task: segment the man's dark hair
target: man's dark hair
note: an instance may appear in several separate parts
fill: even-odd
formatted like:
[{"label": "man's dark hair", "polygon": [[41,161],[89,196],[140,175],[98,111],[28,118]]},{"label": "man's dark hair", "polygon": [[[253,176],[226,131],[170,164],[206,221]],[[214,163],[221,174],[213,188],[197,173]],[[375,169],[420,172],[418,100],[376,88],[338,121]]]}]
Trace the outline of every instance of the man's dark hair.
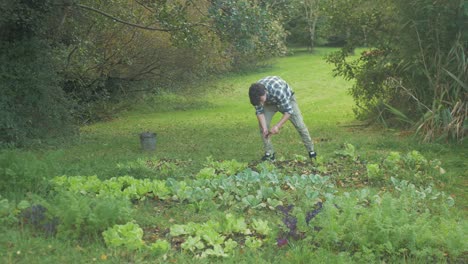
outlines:
[{"label": "man's dark hair", "polygon": [[266,94],[266,89],[264,85],[260,83],[255,83],[250,86],[249,93],[250,101],[252,105],[256,106],[260,104],[260,97]]}]

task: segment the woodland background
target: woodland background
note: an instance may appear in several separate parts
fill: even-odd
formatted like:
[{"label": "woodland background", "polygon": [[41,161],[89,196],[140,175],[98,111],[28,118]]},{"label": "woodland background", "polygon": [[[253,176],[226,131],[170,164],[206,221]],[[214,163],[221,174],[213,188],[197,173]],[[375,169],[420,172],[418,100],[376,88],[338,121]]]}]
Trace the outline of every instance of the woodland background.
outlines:
[{"label": "woodland background", "polygon": [[[0,1],[0,92],[0,141],[3,147],[19,147],[76,134],[79,126],[106,119],[132,105],[132,98],[178,90],[197,82],[232,72],[245,72],[266,65],[266,59],[287,55],[291,46],[307,46],[312,53],[315,46],[340,46],[342,50],[328,56],[328,62],[335,64],[335,73],[353,81],[354,85],[350,91],[356,103],[355,112],[358,118],[381,122],[386,125],[407,128],[419,133],[424,141],[445,140],[463,140],[467,126],[468,65],[467,61],[468,11],[466,1],[454,0],[391,0],[306,0],[302,1],[270,0],[110,0],[106,1],[84,0],[31,0],[9,1]],[[356,61],[346,60],[358,46],[367,48]]]}]

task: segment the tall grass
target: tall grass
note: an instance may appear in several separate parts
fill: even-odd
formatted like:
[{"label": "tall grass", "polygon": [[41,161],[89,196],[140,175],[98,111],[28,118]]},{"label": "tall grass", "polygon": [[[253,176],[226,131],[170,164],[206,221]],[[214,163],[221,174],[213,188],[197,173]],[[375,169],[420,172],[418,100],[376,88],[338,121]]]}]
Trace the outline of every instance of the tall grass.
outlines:
[{"label": "tall grass", "polygon": [[[433,54],[429,48],[423,48],[422,41],[419,37],[420,47],[419,59],[421,64],[421,68],[426,78],[426,82],[429,87],[422,85],[417,85],[410,87],[405,87],[402,80],[392,77],[387,80],[387,85],[395,89],[402,89],[411,99],[417,105],[417,109],[421,109],[421,114],[417,120],[413,120],[396,108],[386,105],[387,109],[400,120],[410,124],[414,127],[416,133],[422,135],[423,141],[427,142],[444,139],[451,140],[462,141],[468,128],[468,124],[466,118],[468,114],[468,57],[466,57],[466,50],[460,36],[459,36],[449,51],[445,52],[439,49]],[[428,99],[422,98],[429,95],[433,97]],[[424,102],[433,102],[430,106]]]}]

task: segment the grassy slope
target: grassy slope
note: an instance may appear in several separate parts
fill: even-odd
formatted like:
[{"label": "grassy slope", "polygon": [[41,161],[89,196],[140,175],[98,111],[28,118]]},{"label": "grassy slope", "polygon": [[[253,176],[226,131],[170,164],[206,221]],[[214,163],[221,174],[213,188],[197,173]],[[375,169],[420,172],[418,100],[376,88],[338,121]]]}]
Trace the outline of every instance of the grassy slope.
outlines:
[{"label": "grassy slope", "polygon": [[[192,159],[196,161],[202,161],[211,154],[218,159],[234,159],[245,161],[257,159],[263,154],[253,109],[248,100],[247,91],[250,84],[267,75],[279,75],[289,82],[295,91],[306,122],[314,138],[325,138],[342,142],[337,136],[337,124],[345,124],[353,121],[351,98],[345,93],[349,83],[339,79],[331,79],[331,66],[323,63],[322,56],[325,51],[321,51],[318,55],[312,56],[304,54],[281,59],[271,68],[247,75],[238,75],[224,78],[219,81],[208,83],[199,90],[178,97],[166,96],[154,102],[153,108],[143,107],[127,114],[116,120],[82,128],[83,140],[81,145],[67,150],[86,156],[98,155],[104,157],[111,153],[113,157],[128,158],[139,155],[138,133],[149,130],[157,133],[158,144],[157,157],[164,158]],[[300,154],[305,155],[305,151],[292,125],[288,124],[279,136],[273,139],[280,155]],[[328,152],[322,149],[319,143],[316,149],[324,154]]]},{"label": "grassy slope", "polygon": [[[399,151],[403,153],[416,149],[429,159],[439,158],[447,170],[448,191],[458,196],[463,195],[467,183],[463,176],[467,176],[468,161],[466,145],[422,144],[411,138],[403,136],[397,131],[385,130],[381,128],[360,126],[352,112],[353,102],[347,91],[351,84],[343,79],[332,77],[332,66],[324,62],[323,57],[330,49],[318,49],[314,56],[304,52],[299,52],[294,56],[278,59],[271,67],[247,74],[229,76],[178,95],[162,95],[152,102],[142,104],[135,110],[122,115],[118,119],[82,128],[82,136],[80,144],[63,150],[65,167],[60,174],[81,175],[97,174],[103,177],[110,177],[116,163],[146,157],[187,160],[193,160],[193,172],[197,171],[208,156],[212,155],[216,160],[227,160],[234,159],[245,162],[259,159],[263,153],[253,109],[248,100],[247,91],[250,84],[267,75],[277,75],[287,80],[296,92],[297,98],[306,123],[316,144],[316,149],[321,156],[329,157],[345,142],[353,144],[363,158],[371,160],[388,151]],[[306,155],[305,150],[292,124],[288,123],[282,130],[280,135],[273,138],[277,154],[291,160],[295,154]],[[138,134],[144,131],[152,131],[157,133],[157,151],[153,154],[140,153]]]}]

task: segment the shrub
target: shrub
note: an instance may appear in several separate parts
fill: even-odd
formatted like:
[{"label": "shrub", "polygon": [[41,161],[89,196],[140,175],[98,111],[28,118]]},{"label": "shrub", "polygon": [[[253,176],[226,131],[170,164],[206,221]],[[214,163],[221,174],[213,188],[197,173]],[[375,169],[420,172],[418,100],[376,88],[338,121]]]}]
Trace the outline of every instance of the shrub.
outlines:
[{"label": "shrub", "polygon": [[0,89],[2,93],[0,100],[0,145],[11,144],[21,146],[27,144],[33,139],[42,139],[69,135],[75,132],[70,110],[71,102],[67,100],[60,86],[61,78],[57,72],[56,63],[49,58],[57,56],[48,47],[45,42],[35,39],[20,41],[12,43],[0,42],[0,49],[5,51],[0,54]]},{"label": "shrub", "polygon": [[[376,5],[363,3],[362,8],[375,18],[367,23],[358,19],[349,23],[350,34],[349,45],[342,50],[329,56],[328,61],[336,65],[336,73],[356,82],[350,91],[356,103],[355,113],[361,118],[373,118],[389,125],[409,126],[423,135],[423,140],[451,139],[462,140],[466,131],[467,100],[466,85],[468,78],[466,55],[467,43],[466,38],[467,32],[465,22],[468,16],[468,11],[460,1],[442,1],[418,0],[412,1],[399,0],[395,1],[375,1]],[[365,44],[373,48],[362,53],[358,59],[353,61],[346,60],[353,48]],[[348,12],[339,17],[333,17],[332,21],[336,20],[348,22],[355,12]],[[367,29],[368,38],[359,39],[363,27]]]}]

